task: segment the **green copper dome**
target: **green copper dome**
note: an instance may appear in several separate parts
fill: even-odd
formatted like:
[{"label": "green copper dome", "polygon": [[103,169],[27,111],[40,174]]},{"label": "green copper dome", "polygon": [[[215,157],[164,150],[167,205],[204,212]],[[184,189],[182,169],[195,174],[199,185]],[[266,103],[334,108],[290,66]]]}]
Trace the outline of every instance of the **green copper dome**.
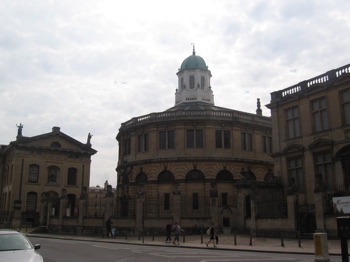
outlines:
[{"label": "green copper dome", "polygon": [[202,69],[207,70],[208,68],[203,58],[199,56],[195,55],[195,51],[192,52],[194,53],[183,61],[179,70],[179,71],[187,69]]}]

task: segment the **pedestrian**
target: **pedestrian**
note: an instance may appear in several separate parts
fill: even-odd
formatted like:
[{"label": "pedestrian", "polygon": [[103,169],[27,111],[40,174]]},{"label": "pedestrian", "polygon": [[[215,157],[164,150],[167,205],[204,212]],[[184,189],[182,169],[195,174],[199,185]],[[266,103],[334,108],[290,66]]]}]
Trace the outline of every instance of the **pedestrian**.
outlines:
[{"label": "pedestrian", "polygon": [[162,230],[166,230],[166,243],[171,242],[171,237],[172,227],[172,223],[169,223],[165,226],[164,226]]},{"label": "pedestrian", "polygon": [[110,218],[105,222],[107,236],[108,238],[110,233],[111,237],[113,237],[112,231],[112,227],[111,225],[113,224]]},{"label": "pedestrian", "polygon": [[180,226],[177,221],[176,223],[175,221],[175,224],[173,228],[173,229],[175,236],[173,243],[174,244],[176,244],[176,241],[179,246],[179,236],[181,232],[185,232]]},{"label": "pedestrian", "polygon": [[212,240],[215,248],[216,247],[216,243],[215,245],[216,239],[216,231],[214,225],[214,223],[211,223],[211,225],[207,231],[209,235],[210,239],[206,244],[207,248],[209,244]]}]

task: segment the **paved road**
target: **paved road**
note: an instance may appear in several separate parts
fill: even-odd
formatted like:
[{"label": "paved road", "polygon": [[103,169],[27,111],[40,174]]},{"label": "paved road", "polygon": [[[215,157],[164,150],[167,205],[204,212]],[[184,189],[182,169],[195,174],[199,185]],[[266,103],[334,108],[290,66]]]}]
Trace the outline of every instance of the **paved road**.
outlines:
[{"label": "paved road", "polygon": [[[158,262],[170,261],[179,262],[226,262],[231,261],[235,262],[264,261],[273,261],[295,262],[314,261],[314,256],[309,254],[297,254],[275,253],[238,251],[202,248],[184,248],[180,246],[155,246],[127,244],[103,242],[80,241],[65,239],[58,239],[34,237],[28,237],[34,243],[40,243],[42,247],[39,251],[43,256],[46,262],[74,262],[78,261],[91,262],[100,261],[107,262],[111,261],[126,262],[132,261],[139,262],[147,261]],[[339,256],[330,258],[334,262],[340,262],[341,258]]]}]

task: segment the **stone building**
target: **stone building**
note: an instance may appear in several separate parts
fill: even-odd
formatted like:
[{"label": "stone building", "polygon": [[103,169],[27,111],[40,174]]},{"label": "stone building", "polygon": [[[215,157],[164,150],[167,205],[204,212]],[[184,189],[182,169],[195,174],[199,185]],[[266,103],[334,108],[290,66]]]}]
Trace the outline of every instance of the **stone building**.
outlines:
[{"label": "stone building", "polygon": [[271,108],[274,168],[275,175],[281,178],[288,201],[288,221],[284,226],[290,230],[297,230],[304,234],[309,234],[317,231],[326,232],[331,236],[336,236],[336,214],[332,200],[335,197],[349,196],[350,182],[350,65],[346,65],[284,89],[271,93],[271,103],[266,107]]},{"label": "stone building", "polygon": [[[283,188],[273,173],[273,161],[270,155],[272,134],[270,117],[263,117],[259,99],[257,105],[256,114],[248,113],[221,107],[215,105],[213,92],[210,81],[212,75],[203,58],[195,54],[194,49],[192,54],[183,61],[177,73],[178,82],[175,94],[175,105],[165,111],[136,117],[122,123],[116,138],[119,144],[119,156],[117,169],[118,177],[116,211],[113,216],[118,222],[118,228],[140,230],[158,228],[171,221],[177,221],[185,228],[193,232],[213,222],[224,232],[235,230],[256,232],[258,226],[257,217],[285,217],[286,200],[283,195]],[[268,231],[273,225],[266,226]]]},{"label": "stone building", "polygon": [[82,143],[61,132],[59,127],[53,127],[52,132],[31,137],[25,137],[22,133],[23,126],[21,123],[18,127],[17,139],[9,144],[1,146],[0,157],[0,219],[3,226],[12,226],[17,228],[27,224],[31,226],[47,225],[51,223],[51,218],[56,218],[58,224],[62,224],[63,218],[76,217],[81,213],[86,211],[78,206],[87,198],[89,185],[91,156],[98,152],[91,147],[91,135],[89,134],[86,143]]}]

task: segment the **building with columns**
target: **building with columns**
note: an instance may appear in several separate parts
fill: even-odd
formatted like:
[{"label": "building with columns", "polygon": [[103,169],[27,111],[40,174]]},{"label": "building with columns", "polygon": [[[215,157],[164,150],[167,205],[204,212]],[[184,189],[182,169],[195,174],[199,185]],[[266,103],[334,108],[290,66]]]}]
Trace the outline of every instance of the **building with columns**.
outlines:
[{"label": "building with columns", "polygon": [[[178,79],[175,95],[175,105],[164,111],[135,117],[122,123],[116,138],[119,144],[119,156],[117,169],[118,177],[116,208],[113,218],[117,220],[118,227],[127,230],[149,230],[160,227],[171,221],[179,223],[190,232],[196,233],[202,226],[207,227],[212,221],[224,232],[228,233],[234,230],[256,233],[258,228],[257,218],[261,217],[278,218],[286,216],[286,201],[281,183],[273,174],[273,160],[270,155],[272,139],[271,118],[263,116],[259,99],[257,103],[256,115],[214,105],[213,89],[210,82],[212,75],[204,59],[196,54],[193,48],[193,53],[182,62],[177,74]],[[270,225],[263,227],[268,230],[277,225]]]},{"label": "building with columns", "polygon": [[[348,64],[281,90],[271,93],[271,103],[266,107],[271,108],[274,168],[275,175],[281,178],[288,204],[288,217],[289,223],[285,223],[287,228],[297,230],[305,234],[310,234],[316,232],[327,232],[329,236],[337,236],[337,229],[336,216],[340,216],[334,207],[334,198],[350,196],[350,68]],[[349,210],[343,209],[342,213],[348,214]]]},{"label": "building with columns", "polygon": [[91,135],[89,134],[86,143],[82,143],[61,132],[60,127],[53,127],[51,132],[31,137],[27,137],[22,134],[23,125],[19,124],[16,140],[2,146],[0,150],[0,225],[18,228],[22,226],[33,226],[48,225],[54,223],[61,226],[71,218],[75,221],[78,216],[82,217],[86,212],[85,203],[88,197],[91,158],[97,151],[91,147]]}]

